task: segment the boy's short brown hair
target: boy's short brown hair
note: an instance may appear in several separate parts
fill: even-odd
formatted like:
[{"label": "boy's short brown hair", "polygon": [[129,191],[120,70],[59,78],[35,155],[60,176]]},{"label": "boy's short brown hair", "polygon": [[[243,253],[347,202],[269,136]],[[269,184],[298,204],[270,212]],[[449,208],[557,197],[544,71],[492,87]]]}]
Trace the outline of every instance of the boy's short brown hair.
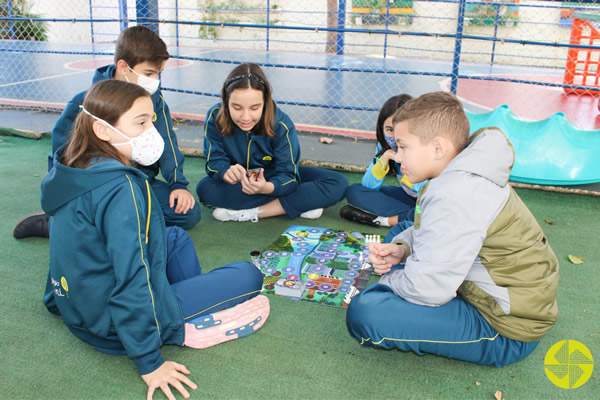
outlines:
[{"label": "boy's short brown hair", "polygon": [[158,67],[165,61],[169,59],[169,55],[166,44],[158,35],[148,28],[140,25],[127,28],[121,32],[117,40],[114,58],[115,65],[121,59],[125,61],[132,70],[137,65],[144,62],[148,62],[157,67]]},{"label": "boy's short brown hair", "polygon": [[448,137],[454,144],[458,152],[462,151],[468,144],[470,125],[469,121],[459,100],[451,93],[439,91],[425,94],[410,100],[403,105],[394,115],[392,122],[394,125],[403,121],[408,121],[408,131],[419,138],[422,143],[429,143],[434,137],[439,136]]}]

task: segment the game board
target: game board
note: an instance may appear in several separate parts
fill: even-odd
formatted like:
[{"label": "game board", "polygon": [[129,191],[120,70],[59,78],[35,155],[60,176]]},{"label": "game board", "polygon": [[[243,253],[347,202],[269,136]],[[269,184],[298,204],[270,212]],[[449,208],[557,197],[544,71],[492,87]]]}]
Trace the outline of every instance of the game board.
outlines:
[{"label": "game board", "polygon": [[368,257],[368,247],[365,243],[365,236],[361,233],[298,225],[292,225],[256,259],[256,263],[263,273],[264,278],[262,291],[265,293],[281,295],[306,301],[339,307],[347,308],[352,298],[365,288],[372,272],[371,265],[366,262]]}]

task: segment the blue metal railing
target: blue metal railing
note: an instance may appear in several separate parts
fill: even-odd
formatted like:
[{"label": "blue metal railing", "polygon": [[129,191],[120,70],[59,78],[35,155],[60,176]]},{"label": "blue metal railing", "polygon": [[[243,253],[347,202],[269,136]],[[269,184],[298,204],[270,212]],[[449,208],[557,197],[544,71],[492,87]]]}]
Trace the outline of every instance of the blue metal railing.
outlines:
[{"label": "blue metal railing", "polygon": [[[270,50],[271,36],[271,29],[296,29],[326,31],[333,31],[337,33],[336,46],[336,54],[343,55],[345,46],[344,33],[384,34],[382,49],[383,58],[387,57],[389,45],[388,40],[389,35],[398,35],[399,32],[389,30],[391,0],[386,0],[384,19],[385,29],[359,29],[346,27],[347,9],[347,0],[338,0],[337,21],[337,27],[300,27],[294,26],[272,25],[272,13],[282,14],[289,13],[312,13],[323,14],[323,11],[306,11],[271,9],[271,0],[266,0],[266,9],[226,9],[192,8],[196,11],[204,11],[218,13],[258,13],[266,15],[266,24],[250,24],[211,22],[197,22],[200,26],[263,28],[266,34],[265,43],[266,52]],[[484,5],[494,7],[495,13],[493,20],[493,39],[497,39],[498,29],[501,24],[523,22],[509,19],[500,20],[500,13],[501,7],[508,7],[554,9],[562,9],[566,5],[551,1],[533,4],[518,3],[498,0],[500,1],[468,1],[469,6]],[[172,21],[161,20],[158,16],[158,0],[136,0],[136,19],[138,23],[143,23],[158,32],[158,23],[172,23]],[[442,3],[457,4],[459,8],[459,14],[456,18],[463,22],[457,24],[457,31],[462,29],[463,25],[466,21],[477,22],[489,21],[488,20],[465,16],[465,0],[426,0],[432,3]],[[127,26],[127,0],[118,0],[119,21],[122,30]],[[175,41],[178,46],[180,38],[179,23],[189,24],[189,22],[179,20],[179,1],[175,0]],[[581,2],[576,5],[577,9],[584,10],[598,10],[598,6],[587,2]],[[88,0],[90,4],[90,27],[93,44],[94,40],[94,21],[92,10],[93,0]],[[497,40],[493,40],[489,64],[493,65],[495,58]],[[379,16],[383,14],[379,11],[370,13],[360,13],[366,16]],[[490,40],[490,38],[485,39],[464,36],[464,39]],[[416,34],[409,32],[402,32],[403,35]],[[162,7],[163,10],[171,10],[171,7]],[[414,16],[411,18],[432,18]],[[449,37],[435,34],[434,36]],[[454,36],[459,36],[458,32]],[[351,44],[357,46],[361,44]]]},{"label": "blue metal railing", "polygon": [[[179,3],[175,1],[175,20],[158,19],[158,8],[151,10],[152,5],[158,0],[136,0],[136,18],[128,18],[127,0],[118,0],[119,8],[119,18],[93,18],[92,9],[92,0],[89,0],[90,6],[90,19],[48,18],[36,18],[32,20],[44,22],[89,23],[93,42],[95,23],[118,23],[122,30],[130,23],[140,23],[158,29],[158,24],[175,24],[176,43],[179,47],[180,32],[179,27],[183,25],[220,27],[253,28],[264,29],[266,33],[265,46],[268,52],[271,42],[287,42],[280,39],[272,39],[271,30],[323,31],[336,33],[336,54],[343,55],[346,43],[343,35],[347,32],[383,36],[383,57],[387,57],[388,48],[402,48],[388,44],[388,37],[397,36],[432,37],[454,39],[454,50],[438,50],[452,55],[451,69],[447,72],[434,72],[393,69],[361,68],[263,63],[258,65],[275,68],[369,73],[375,74],[413,75],[443,77],[450,79],[450,90],[456,94],[459,79],[481,80],[517,83],[553,87],[589,90],[591,87],[580,85],[568,85],[519,79],[491,77],[464,74],[460,74],[461,55],[468,54],[462,51],[463,40],[491,41],[492,47],[490,64],[493,66],[497,42],[526,45],[547,46],[562,48],[576,47],[582,49],[600,50],[600,46],[592,45],[573,45],[547,41],[503,38],[498,38],[499,14],[500,6],[562,8],[562,4],[529,4],[506,2],[468,2],[469,5],[474,4],[492,5],[496,7],[493,36],[469,35],[464,33],[465,22],[474,18],[468,18],[465,11],[467,0],[436,0],[436,2],[457,4],[457,18],[439,17],[420,17],[429,18],[456,19],[456,33],[437,33],[390,30],[390,0],[387,1],[384,29],[355,28],[346,26],[346,0],[339,0],[337,14],[337,26],[319,27],[272,24],[272,13],[293,12],[271,8],[271,0],[266,0],[266,9],[254,10],[244,10],[266,14],[266,24],[199,21],[182,21],[179,17]],[[358,107],[354,106],[280,101],[284,104],[349,110],[376,111],[371,107]],[[240,64],[240,61],[210,58],[174,56],[171,58],[215,63]],[[162,88],[167,91],[217,97],[219,94],[173,88]],[[93,52],[54,51],[29,50],[34,53],[63,54],[98,54]],[[2,19],[12,22],[32,19],[26,18],[11,17]],[[380,45],[364,44],[349,44],[355,46],[366,46],[381,47]],[[236,41],[261,41],[264,39],[236,39]],[[577,5],[578,8],[599,9],[593,6]],[[6,48],[0,48],[0,52],[18,51]],[[230,13],[231,10],[217,10]]]}]

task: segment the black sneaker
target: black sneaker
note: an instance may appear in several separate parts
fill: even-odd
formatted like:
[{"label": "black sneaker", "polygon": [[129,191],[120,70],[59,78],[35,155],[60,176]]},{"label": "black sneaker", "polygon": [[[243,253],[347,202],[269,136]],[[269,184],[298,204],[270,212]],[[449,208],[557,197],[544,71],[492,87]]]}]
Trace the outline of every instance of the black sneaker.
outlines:
[{"label": "black sneaker", "polygon": [[378,227],[380,225],[379,221],[375,221],[377,215],[364,211],[349,204],[342,207],[339,212],[340,216],[344,219],[362,224]]},{"label": "black sneaker", "polygon": [[48,226],[49,216],[42,211],[40,211],[28,215],[22,218],[16,225],[13,231],[13,236],[18,239],[37,236],[38,237],[44,237],[48,238],[49,236]]}]

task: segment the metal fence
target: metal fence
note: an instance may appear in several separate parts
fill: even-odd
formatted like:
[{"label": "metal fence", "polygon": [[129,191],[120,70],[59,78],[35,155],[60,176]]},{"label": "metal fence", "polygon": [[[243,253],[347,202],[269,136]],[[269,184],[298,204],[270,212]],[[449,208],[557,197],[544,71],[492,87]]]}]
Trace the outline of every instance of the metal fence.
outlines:
[{"label": "metal fence", "polygon": [[127,26],[143,24],[158,32],[168,45],[176,68],[167,69],[162,76],[162,87],[173,112],[202,115],[217,99],[223,79],[236,64],[251,61],[263,66],[274,87],[274,98],[292,117],[297,124],[345,130],[373,130],[378,109],[388,97],[401,93],[417,95],[434,90],[449,90],[460,96],[469,111],[482,112],[507,103],[520,118],[539,121],[561,110],[577,127],[596,129],[598,74],[598,53],[596,13],[600,13],[600,0],[568,2],[515,0],[493,1],[442,0],[430,1],[400,0],[115,0],[0,0],[0,103],[53,108],[65,103],[76,93],[89,87],[92,67],[111,62],[116,36]]}]

